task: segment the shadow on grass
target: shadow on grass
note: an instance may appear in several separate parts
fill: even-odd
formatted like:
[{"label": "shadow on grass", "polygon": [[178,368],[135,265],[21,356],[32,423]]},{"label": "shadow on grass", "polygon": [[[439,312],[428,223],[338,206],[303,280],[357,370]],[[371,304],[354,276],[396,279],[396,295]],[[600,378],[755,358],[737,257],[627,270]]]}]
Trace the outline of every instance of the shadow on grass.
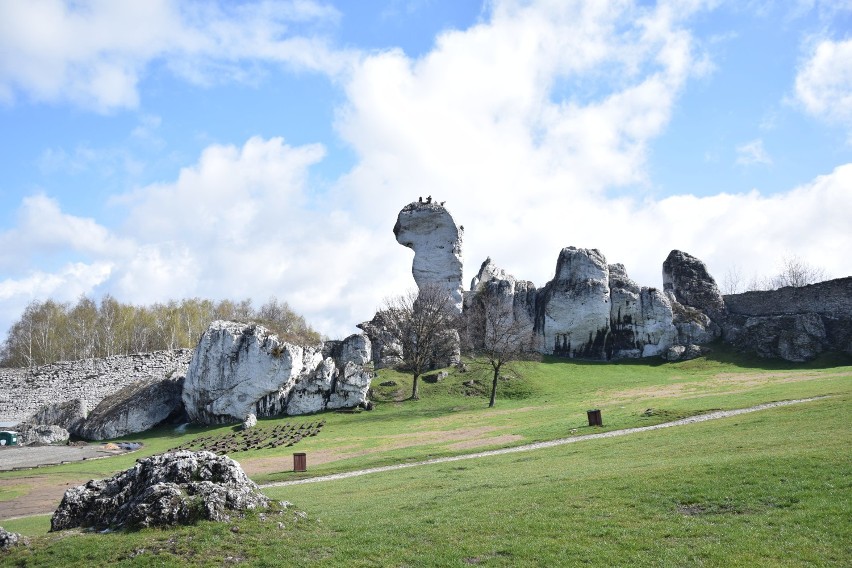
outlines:
[{"label": "shadow on grass", "polygon": [[820,354],[812,361],[801,363],[792,362],[780,359],[763,358],[751,353],[740,352],[730,345],[718,341],[706,346],[710,349],[707,354],[700,358],[689,361],[677,362],[672,363],[664,360],[660,357],[652,357],[606,361],[575,359],[552,356],[544,356],[541,362],[545,364],[563,364],[567,362],[579,366],[624,366],[657,367],[668,365],[681,365],[700,364],[701,360],[743,368],[770,370],[788,370],[823,369],[846,366],[852,366],[852,356],[839,352],[828,352]]}]

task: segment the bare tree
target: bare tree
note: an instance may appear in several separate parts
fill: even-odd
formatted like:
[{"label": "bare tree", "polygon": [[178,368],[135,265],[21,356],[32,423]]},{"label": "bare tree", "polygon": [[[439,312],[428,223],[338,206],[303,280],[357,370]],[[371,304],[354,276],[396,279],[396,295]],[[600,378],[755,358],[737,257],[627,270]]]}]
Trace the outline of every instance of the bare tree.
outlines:
[{"label": "bare tree", "polygon": [[465,314],[466,346],[473,358],[490,367],[492,374],[492,381],[489,407],[495,407],[498,382],[502,372],[508,370],[516,372],[512,367],[513,362],[531,357],[534,352],[532,348],[532,330],[530,326],[516,317],[512,303],[512,298],[501,293],[498,285],[485,285],[477,293]]},{"label": "bare tree", "polygon": [[723,278],[721,292],[725,295],[738,294],[743,286],[743,275],[742,271],[738,265],[734,264],[728,268]]},{"label": "bare tree", "polygon": [[412,399],[419,400],[419,379],[422,374],[432,368],[438,362],[447,360],[450,354],[458,345],[458,316],[450,294],[445,288],[437,285],[425,285],[417,292],[412,292],[386,300],[385,307],[382,311],[387,325],[392,335],[399,339],[402,349],[401,359],[405,368],[413,374]]},{"label": "bare tree", "polygon": [[825,280],[826,276],[825,271],[821,268],[813,266],[808,263],[800,257],[796,255],[785,255],[782,261],[781,268],[778,274],[773,278],[773,284],[775,288],[788,287],[801,287]]}]

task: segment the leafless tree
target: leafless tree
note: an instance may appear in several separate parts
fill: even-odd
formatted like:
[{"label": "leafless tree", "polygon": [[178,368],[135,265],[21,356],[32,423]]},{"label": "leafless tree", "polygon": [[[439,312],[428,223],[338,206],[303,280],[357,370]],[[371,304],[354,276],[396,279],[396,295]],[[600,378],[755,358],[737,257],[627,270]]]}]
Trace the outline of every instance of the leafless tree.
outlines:
[{"label": "leafless tree", "polygon": [[780,271],[773,280],[773,284],[775,288],[788,287],[801,287],[822,281],[826,279],[826,274],[824,270],[818,267],[813,266],[797,255],[786,255],[782,260]]},{"label": "leafless tree", "polygon": [[399,339],[402,349],[402,366],[413,374],[412,399],[419,400],[419,379],[422,374],[432,368],[438,361],[447,360],[450,353],[458,346],[458,334],[454,333],[458,324],[458,315],[452,301],[449,291],[439,285],[425,285],[417,292],[411,291],[406,294],[387,299],[383,311],[384,321],[392,335]]},{"label": "leafless tree", "polygon": [[721,291],[723,295],[737,294],[742,291],[743,284],[743,274],[739,265],[736,264],[729,267],[723,278]]},{"label": "leafless tree", "polygon": [[511,296],[507,297],[500,292],[499,285],[486,285],[477,292],[465,314],[466,349],[474,359],[489,367],[492,374],[492,381],[489,407],[495,407],[498,382],[502,372],[509,370],[516,374],[512,366],[512,362],[533,357],[532,340],[532,328],[522,320],[516,317],[513,308]]}]

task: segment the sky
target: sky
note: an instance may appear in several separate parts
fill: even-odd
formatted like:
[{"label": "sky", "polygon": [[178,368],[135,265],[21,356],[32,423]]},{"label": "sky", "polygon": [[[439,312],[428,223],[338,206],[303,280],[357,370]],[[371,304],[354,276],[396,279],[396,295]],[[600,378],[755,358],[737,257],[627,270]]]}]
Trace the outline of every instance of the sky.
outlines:
[{"label": "sky", "polygon": [[661,264],[673,248],[701,258],[720,283],[739,273],[738,282],[776,274],[785,258],[800,258],[832,278],[852,275],[852,0],[771,1],[503,0],[220,1],[6,0],[0,2],[0,335],[33,299],[75,302],[82,294],[141,305],[181,298],[284,300],[329,338],[351,334],[388,298],[413,288],[412,251],[397,244],[392,231],[399,209],[423,195],[442,201],[464,231],[464,287],[488,255],[507,272],[542,287],[552,276],[562,247],[597,248],[641,285],[661,287]]}]

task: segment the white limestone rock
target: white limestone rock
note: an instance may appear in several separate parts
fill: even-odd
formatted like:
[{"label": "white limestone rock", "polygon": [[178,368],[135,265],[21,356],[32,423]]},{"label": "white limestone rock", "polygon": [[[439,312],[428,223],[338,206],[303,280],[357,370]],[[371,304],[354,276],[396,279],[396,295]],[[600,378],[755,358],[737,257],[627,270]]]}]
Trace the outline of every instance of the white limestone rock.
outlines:
[{"label": "white limestone rock", "polygon": [[695,257],[679,250],[672,250],[663,264],[663,276],[664,290],[681,305],[693,308],[706,315],[715,325],[712,331],[716,337],[721,333],[721,327],[727,316],[727,309],[721,293],[715,281],[702,261]]},{"label": "white limestone rock", "polygon": [[544,353],[572,357],[606,360],[606,342],[610,327],[610,312],[609,269],[604,256],[596,249],[582,249],[567,247],[560,252],[554,278],[542,290],[538,300],[536,328],[543,341],[542,348]]},{"label": "white limestone rock", "polygon": [[87,405],[86,401],[78,398],[63,402],[47,404],[26,420],[24,422],[31,424],[42,425],[53,425],[61,427],[76,435],[88,416]]},{"label": "white limestone rock", "polygon": [[211,452],[178,451],[140,459],[133,467],[105,480],[92,480],[83,485],[68,489],[51,519],[51,532],[79,527],[95,529],[138,528],[190,524],[203,520],[226,522],[245,511],[263,509],[269,506],[269,500],[247,476],[238,463],[226,456],[218,456]]},{"label": "white limestone rock", "polygon": [[673,323],[673,312],[670,302],[662,291],[655,288],[640,287],[629,278],[623,264],[611,264],[609,268],[609,279],[611,303],[610,324],[611,329],[608,344],[608,358],[615,359],[656,356],[664,353],[677,339],[677,330]]},{"label": "white limestone rock", "polygon": [[457,310],[461,313],[463,305],[462,274],[463,270],[462,249],[463,229],[457,225],[450,214],[443,206],[436,203],[414,202],[405,206],[400,212],[393,230],[397,241],[402,245],[414,250],[415,254],[412,267],[412,273],[415,281],[421,290],[425,285],[439,285],[446,288]]},{"label": "white limestone rock", "polygon": [[35,444],[65,444],[69,441],[70,435],[67,429],[53,425],[37,425],[24,423],[16,426],[15,430],[18,432],[18,444],[23,446]]},{"label": "white limestone rock", "polygon": [[347,362],[341,375],[337,379],[336,383],[329,396],[327,407],[330,409],[347,408],[352,408],[358,406],[367,401],[367,394],[371,386],[372,373],[351,362]]},{"label": "white limestone rock", "polygon": [[[535,286],[532,282],[518,279],[497,266],[489,256],[482,264],[478,273],[472,280],[471,292],[487,291],[488,297],[497,299],[507,311],[512,313],[513,320],[518,323],[525,332],[532,334],[535,324],[535,311],[537,291]],[[466,297],[474,297],[469,293]]]},{"label": "white limestone rock", "polygon": [[248,430],[255,427],[257,424],[257,419],[256,414],[250,413],[244,420],[242,424],[242,430]]},{"label": "white limestone rock", "polygon": [[155,380],[143,380],[126,386],[117,392],[104,398],[89,414],[87,418],[78,429],[77,435],[88,440],[101,440],[110,439],[146,431],[175,415],[183,414],[182,394],[184,381],[183,377],[179,376]]},{"label": "white limestone rock", "polygon": [[[330,348],[297,346],[284,342],[261,326],[233,322],[215,321],[203,334],[189,368],[184,387],[183,399],[190,421],[210,424],[239,422],[250,413],[260,417],[287,414],[291,415],[313,413],[331,408],[328,403],[338,387],[340,372],[333,358],[323,353],[339,351],[341,357],[350,359],[344,365],[364,369],[351,360],[366,360],[370,351],[369,340],[354,337]],[[367,388],[358,401],[352,396],[345,397],[354,407],[367,401]]]},{"label": "white limestone rock", "polygon": [[259,325],[222,321],[214,321],[201,337],[189,367],[183,390],[183,400],[190,421],[210,424],[238,422],[252,412],[261,417],[283,413],[286,399],[296,379],[305,371],[310,372],[323,360],[319,349],[298,346],[283,342],[265,328]]},{"label": "white limestone rock", "polygon": [[395,336],[383,312],[379,311],[374,316],[372,320],[360,323],[356,327],[363,330],[370,341],[372,362],[376,369],[387,368],[394,368],[402,362],[403,347],[399,338]]}]

